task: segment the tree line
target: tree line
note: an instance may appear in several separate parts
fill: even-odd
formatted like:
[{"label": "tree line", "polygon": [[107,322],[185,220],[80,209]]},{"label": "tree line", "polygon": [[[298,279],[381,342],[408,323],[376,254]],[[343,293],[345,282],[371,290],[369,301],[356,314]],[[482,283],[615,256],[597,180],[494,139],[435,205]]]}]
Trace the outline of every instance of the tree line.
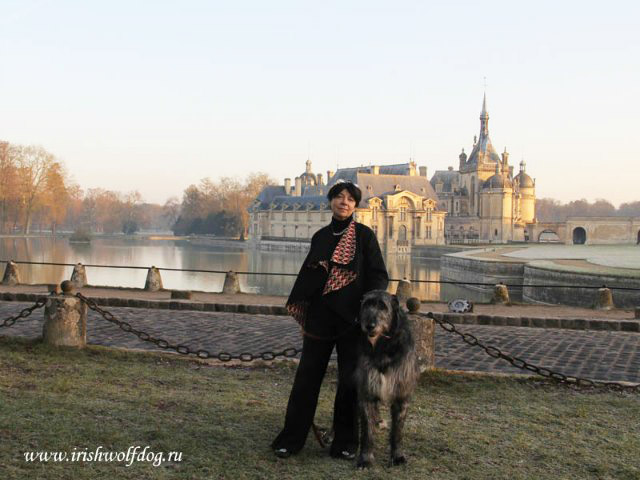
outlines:
[{"label": "tree line", "polygon": [[603,199],[597,199],[592,203],[584,199],[563,203],[557,200],[548,198],[536,199],[536,217],[539,222],[565,222],[568,217],[587,216],[585,217],[606,216],[640,217],[640,201],[622,203],[617,209],[610,201]]},{"label": "tree line", "polygon": [[95,233],[133,233],[143,226],[158,225],[162,223],[163,210],[161,206],[144,204],[141,195],[137,192],[124,193],[95,188],[84,191],[73,181],[60,160],[42,147],[33,145],[26,146],[0,141],[0,233],[21,233],[28,234],[34,230],[49,231],[54,234],[60,230],[82,230]]},{"label": "tree line", "polygon": [[191,185],[184,190],[182,201],[173,196],[163,205],[145,203],[139,192],[121,192],[98,188],[84,190],[76,184],[66,170],[63,162],[42,147],[34,145],[18,145],[0,140],[0,234],[15,233],[27,234],[33,231],[49,231],[53,234],[59,231],[77,231],[88,234],[95,233],[120,233],[131,234],[141,229],[172,230],[178,235],[199,234],[213,234],[223,236],[245,238],[250,217],[247,209],[265,185],[276,183],[265,173],[251,173],[242,181],[228,177],[221,177],[217,182],[205,177],[198,185]]},{"label": "tree line", "polygon": [[250,173],[243,181],[228,177],[222,177],[217,182],[205,177],[198,185],[191,185],[184,190],[183,197],[181,204],[175,198],[171,199],[164,205],[167,212],[173,211],[176,219],[172,229],[176,235],[201,234],[212,234],[220,236],[245,238],[247,233],[249,218],[248,208],[264,187],[268,185],[274,185],[275,182],[267,173]]}]

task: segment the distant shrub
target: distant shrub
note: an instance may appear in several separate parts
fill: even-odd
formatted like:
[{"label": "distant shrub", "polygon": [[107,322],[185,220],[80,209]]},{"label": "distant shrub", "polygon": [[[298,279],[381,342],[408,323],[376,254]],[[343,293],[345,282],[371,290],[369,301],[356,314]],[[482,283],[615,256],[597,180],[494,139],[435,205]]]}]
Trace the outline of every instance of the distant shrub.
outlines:
[{"label": "distant shrub", "polygon": [[81,228],[77,228],[72,234],[69,239],[70,241],[75,242],[87,242],[87,243],[91,241],[91,237],[90,233],[85,230]]}]

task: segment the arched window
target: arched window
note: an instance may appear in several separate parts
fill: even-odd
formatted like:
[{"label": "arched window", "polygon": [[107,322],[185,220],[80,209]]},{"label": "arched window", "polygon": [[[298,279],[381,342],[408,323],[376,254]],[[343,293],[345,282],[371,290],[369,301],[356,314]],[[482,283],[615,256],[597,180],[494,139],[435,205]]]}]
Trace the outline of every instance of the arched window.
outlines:
[{"label": "arched window", "polygon": [[407,230],[406,226],[402,225],[399,228],[398,236],[398,240],[401,241],[406,241],[407,239]]},{"label": "arched window", "polygon": [[409,202],[406,198],[402,198],[400,202],[399,208],[400,212],[400,221],[406,221],[407,217],[406,213],[410,208],[411,207]]}]

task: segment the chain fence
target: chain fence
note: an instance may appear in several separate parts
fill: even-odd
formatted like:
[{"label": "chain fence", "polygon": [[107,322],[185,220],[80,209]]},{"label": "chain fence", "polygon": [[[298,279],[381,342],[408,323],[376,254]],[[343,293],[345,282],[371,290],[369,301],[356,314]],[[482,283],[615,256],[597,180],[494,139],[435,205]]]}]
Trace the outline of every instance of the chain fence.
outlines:
[{"label": "chain fence", "polygon": [[9,327],[15,324],[17,320],[29,317],[34,311],[45,306],[46,302],[46,298],[39,298],[33,306],[22,309],[18,314],[10,317],[6,319],[0,324],[0,328],[5,327]]},{"label": "chain fence", "polygon": [[[483,344],[478,338],[471,334],[461,332],[449,321],[436,319],[432,312],[420,315],[434,320],[441,327],[448,332],[459,335],[468,345],[483,348],[488,355],[494,358],[499,358],[507,361],[517,368],[529,371],[559,383],[572,384],[578,387],[606,388],[617,391],[628,391],[640,394],[640,384],[635,385],[616,382],[592,380],[576,376],[566,375],[547,368],[535,365],[517,357],[506,354],[497,347]],[[301,350],[294,347],[287,348],[280,352],[267,351],[257,354],[248,353],[232,354],[224,352],[213,354],[204,349],[194,350],[184,345],[174,345],[165,340],[157,339],[146,333],[132,327],[129,323],[119,320],[115,316],[99,307],[95,302],[79,293],[75,295],[86,303],[88,307],[100,314],[104,319],[119,326],[124,331],[133,333],[142,340],[152,342],[161,348],[174,350],[178,353],[186,355],[193,354],[201,358],[215,358],[224,362],[236,359],[245,362],[250,362],[258,359],[271,361],[280,356],[290,358],[295,357]]]},{"label": "chain fence", "polygon": [[169,350],[173,350],[180,354],[187,355],[196,355],[198,358],[205,359],[213,358],[223,362],[227,362],[233,360],[239,360],[242,362],[250,362],[257,360],[272,361],[279,357],[292,358],[302,351],[294,347],[290,347],[280,351],[265,351],[256,354],[247,352],[236,354],[225,352],[212,353],[205,349],[201,349],[195,350],[186,345],[178,344],[173,344],[166,340],[157,338],[143,331],[137,329],[132,326],[128,322],[120,320],[109,312],[101,308],[96,302],[80,293],[75,293],[77,297],[86,304],[89,308],[97,313],[107,321],[116,325],[124,331],[135,334],[140,340],[152,343],[162,349]]},{"label": "chain fence", "polygon": [[[390,278],[389,282],[398,282],[403,280],[407,280],[413,283],[442,284],[485,287],[493,288],[498,283],[514,289],[533,288],[582,289],[593,289],[608,288],[612,290],[627,291],[635,291],[640,292],[640,287],[631,287],[615,285],[574,285],[552,284],[512,284],[500,282],[477,282],[450,280],[428,280],[404,278],[400,279],[394,278]],[[227,274],[229,271],[221,270],[199,269],[186,269],[163,267],[156,267],[160,271],[218,274]],[[275,276],[296,277],[299,273],[271,272],[234,271],[237,275],[260,276]],[[149,267],[142,266],[120,265],[83,264],[84,267],[93,268],[102,268],[125,269],[148,270]],[[74,267],[77,265],[70,263],[48,262],[26,261],[12,261],[16,264]],[[0,263],[8,263],[9,260],[0,259]]]},{"label": "chain fence", "polygon": [[[417,315],[431,319],[447,332],[457,335],[470,346],[482,348],[490,357],[507,361],[514,367],[531,372],[561,384],[571,385],[582,388],[608,389],[621,392],[640,393],[640,384],[630,384],[618,382],[594,380],[572,375],[568,375],[540,366],[531,363],[516,356],[510,355],[491,345],[486,345],[473,334],[462,332],[452,323],[446,320],[437,319],[431,311],[427,313],[417,313]],[[260,353],[254,353],[246,352],[234,354],[222,351],[214,354],[206,349],[194,349],[186,345],[172,343],[167,340],[155,337],[148,333],[133,327],[130,323],[120,320],[110,312],[103,309],[96,302],[80,293],[75,293],[76,297],[86,304],[88,308],[100,315],[105,320],[116,325],[124,331],[136,335],[140,340],[152,343],[163,350],[172,350],[183,355],[194,355],[202,359],[216,359],[222,362],[237,360],[248,363],[255,360],[272,361],[279,357],[288,358],[294,358],[302,351],[298,348],[291,347],[278,351],[266,350]],[[36,310],[45,306],[47,298],[40,298],[31,306],[23,309],[17,314],[6,319],[0,324],[0,328],[12,326],[17,320],[29,317]]]},{"label": "chain fence", "polygon": [[636,393],[640,393],[640,384],[629,384],[617,382],[593,380],[577,376],[568,375],[543,367],[532,364],[518,357],[507,354],[503,352],[497,347],[485,344],[472,334],[459,331],[455,325],[448,321],[435,318],[431,311],[425,314],[419,313],[419,315],[424,316],[433,320],[446,331],[450,333],[457,334],[464,342],[473,347],[477,347],[482,348],[490,357],[506,360],[513,366],[520,369],[529,371],[559,383],[570,385],[574,385],[580,388],[596,388],[609,389],[617,391],[624,391]]}]

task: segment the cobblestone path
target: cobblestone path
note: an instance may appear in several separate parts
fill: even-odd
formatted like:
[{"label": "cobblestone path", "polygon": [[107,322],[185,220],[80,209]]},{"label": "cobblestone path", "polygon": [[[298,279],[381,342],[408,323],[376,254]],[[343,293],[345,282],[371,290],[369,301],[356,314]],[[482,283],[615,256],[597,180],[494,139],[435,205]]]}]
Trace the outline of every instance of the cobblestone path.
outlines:
[{"label": "cobblestone path", "polygon": [[[567,374],[602,380],[640,382],[640,334],[635,333],[469,325],[459,325],[461,331],[471,333],[488,345],[493,345],[505,352],[519,357],[531,363]],[[213,353],[224,352],[236,354],[246,352],[280,351],[289,347],[301,347],[301,339],[298,327],[290,317],[210,312],[160,310],[156,309],[107,308],[118,318],[156,337],[187,345],[195,349],[206,349]],[[506,362],[489,356],[481,349],[468,346],[456,335],[446,332],[438,327],[436,331],[436,367],[448,369],[489,372],[524,373]],[[87,326],[89,343],[98,345],[153,350],[162,350],[150,343],[141,341],[135,335],[125,332],[90,311]],[[0,328],[0,335],[36,338],[42,334],[43,311],[39,310],[27,319],[20,320],[11,327]],[[0,321],[18,312],[29,304],[13,302],[0,302]]]}]

